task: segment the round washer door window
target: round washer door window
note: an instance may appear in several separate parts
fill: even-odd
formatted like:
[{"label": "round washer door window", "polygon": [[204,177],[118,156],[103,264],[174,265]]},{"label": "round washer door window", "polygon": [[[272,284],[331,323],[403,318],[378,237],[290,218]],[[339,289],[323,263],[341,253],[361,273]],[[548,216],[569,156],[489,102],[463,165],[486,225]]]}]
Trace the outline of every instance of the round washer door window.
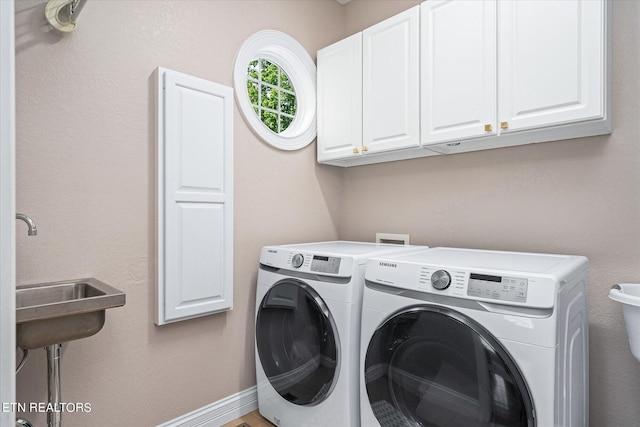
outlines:
[{"label": "round washer door window", "polygon": [[479,427],[535,427],[532,404],[526,385],[516,365],[498,341],[486,330],[468,317],[449,309],[427,306],[411,309],[394,315],[376,331],[369,345],[365,361],[365,380],[367,393],[372,410],[382,427],[416,426]]},{"label": "round washer door window", "polygon": [[283,398],[292,403],[300,405],[315,405],[326,399],[332,391],[338,376],[338,337],[334,321],[324,301],[313,289],[303,282],[291,279],[287,279],[276,284],[267,292],[258,309],[256,324],[256,339],[259,358],[263,369],[270,383]]}]

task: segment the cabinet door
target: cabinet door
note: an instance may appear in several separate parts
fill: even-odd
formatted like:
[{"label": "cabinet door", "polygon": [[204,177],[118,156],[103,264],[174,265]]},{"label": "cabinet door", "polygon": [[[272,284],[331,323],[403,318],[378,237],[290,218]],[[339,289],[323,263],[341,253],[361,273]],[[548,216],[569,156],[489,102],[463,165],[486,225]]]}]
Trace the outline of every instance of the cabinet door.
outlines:
[{"label": "cabinet door", "polygon": [[158,280],[156,324],[162,324],[214,313],[232,308],[233,294],[233,104],[231,88],[187,75],[160,68],[158,74]]},{"label": "cabinet door", "polygon": [[362,34],[358,33],[318,51],[317,56],[317,74],[318,108],[317,157],[319,162],[359,155],[362,144]]},{"label": "cabinet door", "polygon": [[363,152],[377,152],[419,146],[419,5],[371,27],[363,31]]},{"label": "cabinet door", "polygon": [[602,118],[604,114],[604,84],[605,62],[604,58],[605,0],[573,0],[553,1],[519,0],[520,1],[498,1],[499,43],[499,120],[504,132],[544,127],[572,122]]},{"label": "cabinet door", "polygon": [[421,4],[421,108],[421,140],[424,145],[491,135],[495,135],[497,114],[496,99],[497,88],[496,81],[496,1],[432,0]]}]

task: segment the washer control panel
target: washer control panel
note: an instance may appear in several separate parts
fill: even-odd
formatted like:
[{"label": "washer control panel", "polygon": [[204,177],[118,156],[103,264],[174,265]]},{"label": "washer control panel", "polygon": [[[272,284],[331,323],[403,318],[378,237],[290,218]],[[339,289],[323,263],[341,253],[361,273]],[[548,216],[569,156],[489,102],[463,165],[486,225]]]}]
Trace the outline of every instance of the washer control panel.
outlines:
[{"label": "washer control panel", "polygon": [[280,270],[284,270],[280,273],[283,274],[287,271],[313,274],[319,276],[346,278],[352,277],[358,264],[354,257],[346,255],[317,252],[306,251],[302,248],[295,248],[292,250],[286,247],[265,246],[261,251],[260,262],[261,266],[274,268]]},{"label": "washer control panel", "polygon": [[472,296],[507,301],[522,302],[526,302],[528,287],[528,279],[512,277],[488,275],[484,274],[470,273],[467,291],[467,295]]},{"label": "washer control panel", "polygon": [[338,274],[340,267],[341,262],[341,258],[337,257],[313,255],[310,268],[311,271],[321,273]]},{"label": "washer control panel", "polygon": [[294,269],[302,269],[303,271],[335,275],[339,274],[342,258],[338,257],[318,255],[305,253],[290,253],[289,256],[288,262]]}]

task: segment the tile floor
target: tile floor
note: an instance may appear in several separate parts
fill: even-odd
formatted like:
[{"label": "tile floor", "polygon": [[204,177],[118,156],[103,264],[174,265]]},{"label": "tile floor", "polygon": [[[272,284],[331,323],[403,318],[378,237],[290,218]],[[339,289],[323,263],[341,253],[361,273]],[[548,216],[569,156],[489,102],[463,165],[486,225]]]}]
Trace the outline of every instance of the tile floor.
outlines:
[{"label": "tile floor", "polygon": [[223,425],[222,427],[273,427],[275,426],[260,415],[258,409],[237,419]]}]

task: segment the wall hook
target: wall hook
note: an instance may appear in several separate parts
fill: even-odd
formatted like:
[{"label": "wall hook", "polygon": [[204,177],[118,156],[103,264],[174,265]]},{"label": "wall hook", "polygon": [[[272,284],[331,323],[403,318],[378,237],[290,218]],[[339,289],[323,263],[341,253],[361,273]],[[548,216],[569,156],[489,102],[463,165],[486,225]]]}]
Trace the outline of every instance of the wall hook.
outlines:
[{"label": "wall hook", "polygon": [[[70,32],[75,30],[76,26],[76,19],[80,12],[86,0],[49,0],[45,8],[45,16],[50,25],[51,25],[58,30],[65,32]],[[61,19],[60,15],[64,7],[68,7],[68,11],[62,16],[66,15],[67,19]]]}]

